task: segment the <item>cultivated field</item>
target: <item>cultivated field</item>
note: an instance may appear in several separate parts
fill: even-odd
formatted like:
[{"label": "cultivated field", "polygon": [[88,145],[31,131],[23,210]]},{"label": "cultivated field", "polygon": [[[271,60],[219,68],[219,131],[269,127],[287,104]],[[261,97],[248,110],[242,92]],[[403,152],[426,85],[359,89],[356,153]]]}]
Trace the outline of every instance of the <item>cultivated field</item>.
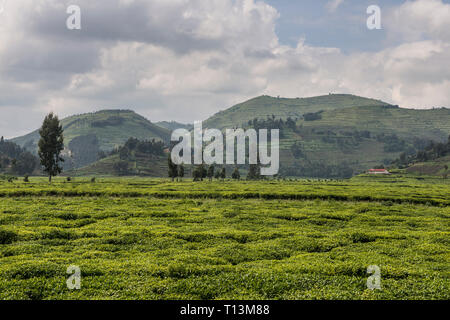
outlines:
[{"label": "cultivated field", "polygon": [[[450,299],[450,183],[444,179],[398,177],[360,177],[347,181],[326,181],[198,182],[185,181],[177,183],[162,179],[125,178],[121,179],[99,179],[93,184],[88,178],[67,182],[60,178],[50,186],[43,178],[31,178],[29,182],[0,183],[0,299]],[[82,272],[82,290],[68,291],[66,270],[69,265],[78,265]],[[381,290],[367,290],[367,267],[375,264],[381,268]]]}]

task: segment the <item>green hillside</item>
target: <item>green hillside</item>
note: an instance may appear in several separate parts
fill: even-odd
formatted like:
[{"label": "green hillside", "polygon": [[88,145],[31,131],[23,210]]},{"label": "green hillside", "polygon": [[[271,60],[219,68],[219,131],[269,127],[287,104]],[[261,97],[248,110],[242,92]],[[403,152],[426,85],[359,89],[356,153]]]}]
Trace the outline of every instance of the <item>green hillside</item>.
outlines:
[{"label": "green hillside", "polygon": [[263,119],[273,115],[277,118],[287,119],[289,117],[294,119],[300,118],[307,113],[312,113],[320,111],[340,109],[358,106],[385,106],[390,104],[381,101],[352,95],[342,94],[332,94],[330,95],[307,98],[297,98],[293,99],[285,98],[278,98],[267,96],[261,96],[247,101],[220,112],[211,117],[203,123],[204,128],[216,128],[218,129],[238,127],[257,117]]},{"label": "green hillside", "polygon": [[184,129],[191,130],[193,127],[193,125],[189,124],[185,124],[174,121],[168,122],[170,121],[160,121],[162,122],[158,122],[155,124],[170,131],[173,131],[177,129]]},{"label": "green hillside", "polygon": [[[131,176],[139,176],[162,177],[167,176],[167,157],[163,156],[156,157],[140,154],[142,155],[136,155],[133,160],[121,161],[118,154],[103,159],[96,162],[83,168],[67,172],[65,175],[82,176],[118,176],[122,175]],[[120,162],[125,162],[127,165],[127,170],[124,172],[118,172],[115,165]]]},{"label": "green hillside", "polygon": [[[62,120],[66,148],[74,138],[82,136],[97,136],[99,148],[104,151],[108,151],[123,144],[128,138],[133,137],[144,140],[156,139],[166,141],[170,139],[170,132],[166,129],[152,123],[141,115],[129,110],[105,110],[97,112],[71,116]],[[39,138],[38,129],[29,134],[10,140],[33,152],[36,152]]]},{"label": "green hillside", "polygon": [[[215,115],[204,122],[203,128],[231,128],[235,127],[254,128],[280,128],[280,154],[281,174],[285,176],[326,177],[346,177],[363,172],[372,167],[382,164],[388,165],[403,152],[411,154],[421,149],[429,141],[445,141],[450,133],[450,109],[419,110],[400,108],[380,101],[349,95],[330,95],[312,98],[296,99],[275,98],[264,96],[247,101]],[[255,125],[255,118],[259,119]],[[293,120],[286,121],[289,117]]]},{"label": "green hillside", "polygon": [[331,129],[335,128],[351,130],[367,130],[376,133],[394,133],[404,138],[418,137],[422,139],[439,141],[446,140],[450,132],[450,109],[441,108],[441,109],[422,110],[391,107],[367,106],[361,107],[354,107],[336,110],[331,110],[321,114],[321,119],[314,121],[299,121],[306,127],[318,127]]},{"label": "green hillside", "polygon": [[[312,162],[314,166],[318,161],[327,164],[340,164],[345,163],[354,170],[354,173],[359,173],[377,165],[383,164],[387,165],[393,160],[397,159],[401,153],[405,152],[411,154],[418,151],[429,141],[445,141],[450,133],[450,109],[420,110],[413,110],[400,108],[372,106],[373,107],[355,107],[337,110],[326,111],[320,114],[320,119],[313,121],[306,121],[302,119],[297,122],[295,130],[286,129],[281,141],[282,167],[301,167],[303,162]],[[294,145],[298,147],[302,156],[296,158],[292,149]]]},{"label": "green hillside", "polygon": [[450,170],[447,168],[450,168],[450,156],[446,156],[430,161],[423,162],[415,164],[406,169],[407,174],[408,173],[421,175],[434,176],[443,176],[447,174],[447,177],[450,176]]},{"label": "green hillside", "polygon": [[[329,95],[319,97],[290,99],[262,96],[248,101],[221,112],[204,121],[203,128],[263,128],[280,130],[280,175],[325,178],[343,178],[358,174],[379,165],[389,165],[403,153],[411,155],[423,149],[431,140],[438,142],[446,141],[450,133],[450,109],[417,110],[401,108],[376,100],[350,95]],[[164,122],[157,125],[131,111],[102,111],[95,113],[70,117],[63,120],[66,144],[72,152],[69,161],[75,161],[73,165],[66,165],[66,170],[84,167],[77,173],[110,175],[114,174],[112,166],[116,160],[112,155],[92,165],[97,160],[95,151],[97,147],[102,150],[110,150],[124,144],[129,137],[135,137],[141,140],[160,139],[167,141],[171,131],[159,126],[165,126],[173,130],[174,126],[182,125],[175,122]],[[147,158],[138,156],[136,160],[127,159],[132,175],[167,176],[166,157],[145,162]],[[26,136],[12,140],[20,145],[35,151],[38,135],[35,131]]]}]

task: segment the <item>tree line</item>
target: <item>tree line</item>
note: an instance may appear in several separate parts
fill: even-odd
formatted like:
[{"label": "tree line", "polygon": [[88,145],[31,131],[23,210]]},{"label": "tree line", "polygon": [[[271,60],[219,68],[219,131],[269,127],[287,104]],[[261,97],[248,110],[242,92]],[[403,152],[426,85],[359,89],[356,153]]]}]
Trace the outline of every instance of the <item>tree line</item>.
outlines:
[{"label": "tree line", "polygon": [[447,142],[439,142],[431,141],[421,150],[413,154],[402,153],[398,159],[393,162],[393,164],[399,166],[400,168],[408,166],[415,163],[420,162],[432,161],[445,156],[450,155],[450,137],[449,135]]},{"label": "tree line", "polygon": [[[194,181],[204,181],[204,179],[208,179],[210,182],[214,179],[223,181],[227,178],[227,174],[226,167],[222,166],[221,168],[214,164],[210,165],[201,164],[194,166],[192,173],[192,177]],[[172,181],[180,181],[184,178],[185,174],[185,169],[183,165],[176,165],[172,160],[169,153],[168,160],[168,177],[172,179]],[[262,179],[260,171],[260,164],[250,164],[246,180],[257,180]],[[241,174],[239,168],[235,166],[230,177],[234,180],[241,180]]]}]

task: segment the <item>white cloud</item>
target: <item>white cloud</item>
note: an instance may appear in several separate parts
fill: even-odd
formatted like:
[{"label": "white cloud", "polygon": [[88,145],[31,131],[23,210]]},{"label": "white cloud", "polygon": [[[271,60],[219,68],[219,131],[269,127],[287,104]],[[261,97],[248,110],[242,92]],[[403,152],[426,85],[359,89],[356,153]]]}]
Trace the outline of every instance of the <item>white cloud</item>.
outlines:
[{"label": "white cloud", "polygon": [[396,36],[407,41],[416,41],[425,38],[440,40],[450,41],[450,4],[443,3],[442,0],[418,0],[414,1],[408,1],[393,10],[387,17],[387,23],[391,32],[391,36]]},{"label": "white cloud", "polygon": [[[385,32],[403,41],[377,52],[345,53],[335,48],[324,48],[309,46],[302,39],[296,47],[281,45],[275,32],[275,25],[279,15],[275,9],[261,1],[245,0],[164,0],[111,0],[105,8],[86,0],[78,0],[84,18],[82,31],[68,31],[65,27],[65,2],[54,0],[22,0],[10,3],[0,24],[0,134],[11,135],[20,134],[36,127],[44,113],[53,110],[63,116],[106,108],[131,108],[153,120],[167,120],[190,121],[205,119],[219,110],[261,94],[278,95],[290,97],[311,96],[330,92],[351,93],[380,99],[406,107],[426,108],[436,106],[450,106],[450,42],[443,17],[449,5],[436,0],[418,0],[396,7],[390,14]],[[415,27],[413,20],[425,24],[413,32],[400,21]],[[428,8],[422,11],[416,8]]]}]

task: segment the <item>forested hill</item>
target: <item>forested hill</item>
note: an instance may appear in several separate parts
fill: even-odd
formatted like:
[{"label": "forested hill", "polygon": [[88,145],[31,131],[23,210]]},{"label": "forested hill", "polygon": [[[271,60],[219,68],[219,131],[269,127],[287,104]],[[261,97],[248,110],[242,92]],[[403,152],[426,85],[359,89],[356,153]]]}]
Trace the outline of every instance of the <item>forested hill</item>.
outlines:
[{"label": "forested hill", "polygon": [[38,158],[33,155],[29,152],[25,150],[18,145],[12,142],[5,141],[2,136],[0,139],[0,173],[2,174],[25,175],[29,175],[38,170],[39,162]]}]

